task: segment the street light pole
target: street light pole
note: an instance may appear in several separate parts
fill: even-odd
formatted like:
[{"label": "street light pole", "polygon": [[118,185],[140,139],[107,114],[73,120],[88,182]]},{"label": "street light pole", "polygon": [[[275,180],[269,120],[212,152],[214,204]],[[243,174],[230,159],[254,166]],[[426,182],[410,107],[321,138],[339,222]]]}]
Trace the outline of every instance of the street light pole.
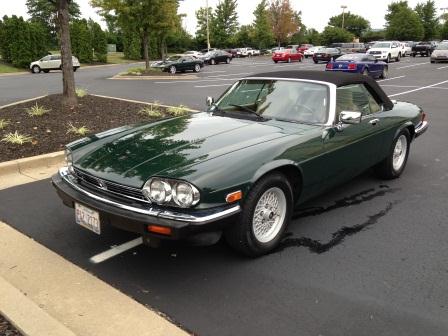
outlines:
[{"label": "street light pole", "polygon": [[345,9],[348,7],[345,5],[341,5],[342,11],[342,29],[344,29],[345,19]]},{"label": "street light pole", "polygon": [[207,35],[207,48],[209,51],[211,47],[210,44],[210,39],[209,22],[209,9],[208,0],[206,0],[206,17]]}]

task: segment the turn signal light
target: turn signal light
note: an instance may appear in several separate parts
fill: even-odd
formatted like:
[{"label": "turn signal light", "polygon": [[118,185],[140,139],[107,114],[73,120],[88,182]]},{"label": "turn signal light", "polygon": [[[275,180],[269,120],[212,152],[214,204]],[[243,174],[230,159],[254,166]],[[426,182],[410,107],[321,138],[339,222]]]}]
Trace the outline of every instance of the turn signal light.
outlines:
[{"label": "turn signal light", "polygon": [[171,228],[167,227],[165,227],[154,225],[148,225],[147,229],[148,229],[149,232],[156,233],[158,234],[170,236],[172,233],[172,232]]},{"label": "turn signal light", "polygon": [[241,191],[237,191],[232,193],[231,193],[226,196],[226,202],[228,203],[232,203],[242,199],[242,193]]}]

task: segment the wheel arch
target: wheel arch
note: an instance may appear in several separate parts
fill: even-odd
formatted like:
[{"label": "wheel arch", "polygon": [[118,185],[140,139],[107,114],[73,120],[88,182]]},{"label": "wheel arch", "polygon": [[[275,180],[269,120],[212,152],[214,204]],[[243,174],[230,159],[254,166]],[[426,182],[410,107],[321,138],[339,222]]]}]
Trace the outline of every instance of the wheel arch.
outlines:
[{"label": "wheel arch", "polygon": [[409,131],[410,135],[410,140],[411,142],[414,138],[415,134],[415,128],[414,124],[410,121],[407,121],[398,128],[394,135],[394,140],[398,135],[398,134],[402,132],[405,128],[406,129]]},{"label": "wheel arch", "polygon": [[301,195],[303,182],[303,173],[301,169],[294,161],[288,160],[276,160],[268,163],[259,168],[255,173],[251,181],[253,185],[259,180],[265,176],[272,173],[277,172],[282,173],[287,178],[291,185],[293,193],[294,199],[294,203],[296,203]]}]

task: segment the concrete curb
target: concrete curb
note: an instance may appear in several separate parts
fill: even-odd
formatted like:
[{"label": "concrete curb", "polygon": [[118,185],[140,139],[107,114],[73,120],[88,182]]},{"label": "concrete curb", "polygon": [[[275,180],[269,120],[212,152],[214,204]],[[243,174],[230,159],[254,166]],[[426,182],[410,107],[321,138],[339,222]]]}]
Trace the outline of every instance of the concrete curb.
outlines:
[{"label": "concrete curb", "polygon": [[59,151],[61,152],[57,152],[31,157],[3,162],[0,163],[0,176],[5,175],[17,173],[21,174],[28,169],[49,168],[53,166],[57,165],[63,162],[64,158],[64,151]]},{"label": "concrete curb", "polygon": [[177,75],[171,76],[123,76],[117,75],[109,78],[107,79],[118,80],[185,80],[198,79],[199,77],[195,75],[191,75],[175,76]]},{"label": "concrete curb", "polygon": [[53,318],[16,288],[0,276],[0,313],[25,336],[75,336],[75,334],[62,324]]},{"label": "concrete curb", "polygon": [[36,97],[35,97],[19,101],[11,103],[6,105],[0,106],[0,110],[8,107],[17,105],[28,102],[39,99],[41,99],[47,96],[48,95],[44,95]]},{"label": "concrete curb", "polygon": [[29,72],[27,72],[23,71],[25,72],[20,72],[4,73],[0,74],[0,77],[15,76],[20,75],[29,74]]}]

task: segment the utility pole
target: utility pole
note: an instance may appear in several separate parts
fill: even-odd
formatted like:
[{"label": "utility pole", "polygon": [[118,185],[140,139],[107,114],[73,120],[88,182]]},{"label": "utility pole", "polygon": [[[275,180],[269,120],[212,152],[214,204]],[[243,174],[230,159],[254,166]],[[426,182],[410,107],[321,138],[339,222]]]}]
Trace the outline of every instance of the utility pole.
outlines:
[{"label": "utility pole", "polygon": [[342,11],[342,29],[344,29],[345,17],[345,9],[348,7],[345,5],[341,5]]},{"label": "utility pole", "polygon": [[209,7],[208,0],[206,0],[206,16],[207,34],[207,47],[208,51],[209,51],[211,47],[210,44],[210,39],[209,22]]}]

